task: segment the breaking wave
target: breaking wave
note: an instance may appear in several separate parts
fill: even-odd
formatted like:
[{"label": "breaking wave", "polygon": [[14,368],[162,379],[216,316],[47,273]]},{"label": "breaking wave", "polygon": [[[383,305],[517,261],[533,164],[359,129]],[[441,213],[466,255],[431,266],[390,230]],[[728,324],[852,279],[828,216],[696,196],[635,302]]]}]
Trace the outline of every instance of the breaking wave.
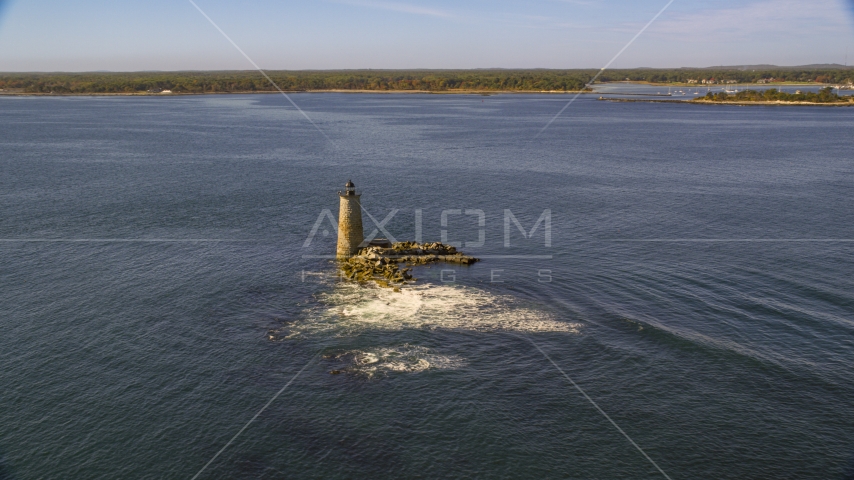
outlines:
[{"label": "breaking wave", "polygon": [[371,378],[378,375],[385,375],[391,372],[403,372],[408,373],[425,371],[429,369],[454,369],[462,366],[466,363],[461,357],[440,355],[425,347],[405,344],[395,347],[378,347],[353,350],[327,355],[323,358],[343,365],[330,371],[331,374],[346,373]]},{"label": "breaking wave", "polygon": [[473,287],[437,285],[410,286],[396,293],[391,289],[350,284],[339,284],[331,291],[320,295],[321,306],[311,311],[301,320],[289,325],[277,333],[279,338],[288,338],[319,335],[346,336],[370,330],[396,331],[406,329],[434,330],[438,329],[483,332],[505,331],[524,332],[562,332],[577,333],[581,325],[557,320],[549,313],[526,306],[512,296],[495,295]]}]

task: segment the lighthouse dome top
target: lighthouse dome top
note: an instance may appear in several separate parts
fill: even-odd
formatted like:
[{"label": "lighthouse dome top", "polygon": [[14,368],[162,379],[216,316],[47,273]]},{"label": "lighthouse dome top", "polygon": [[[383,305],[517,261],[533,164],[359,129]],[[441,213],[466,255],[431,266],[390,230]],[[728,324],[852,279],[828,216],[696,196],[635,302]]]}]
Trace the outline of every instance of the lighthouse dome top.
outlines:
[{"label": "lighthouse dome top", "polygon": [[339,192],[339,194],[347,196],[356,196],[356,193],[355,186],[351,180],[347,180],[349,181],[345,184],[345,191],[343,192]]}]

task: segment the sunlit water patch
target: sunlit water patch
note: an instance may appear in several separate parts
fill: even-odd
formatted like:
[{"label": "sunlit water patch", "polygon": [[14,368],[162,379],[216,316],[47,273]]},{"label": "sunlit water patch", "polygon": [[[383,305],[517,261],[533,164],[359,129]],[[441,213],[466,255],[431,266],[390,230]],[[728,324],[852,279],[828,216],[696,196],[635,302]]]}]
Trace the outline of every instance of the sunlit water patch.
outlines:
[{"label": "sunlit water patch", "polygon": [[396,293],[390,289],[350,284],[338,284],[332,291],[320,295],[320,306],[307,314],[305,318],[275,333],[274,338],[288,338],[321,335],[348,336],[371,330],[397,331],[407,329],[432,330],[438,329],[483,332],[509,331],[522,332],[578,332],[580,324],[557,320],[551,313],[534,308],[511,296],[496,295],[474,287],[424,285],[407,287]]}]

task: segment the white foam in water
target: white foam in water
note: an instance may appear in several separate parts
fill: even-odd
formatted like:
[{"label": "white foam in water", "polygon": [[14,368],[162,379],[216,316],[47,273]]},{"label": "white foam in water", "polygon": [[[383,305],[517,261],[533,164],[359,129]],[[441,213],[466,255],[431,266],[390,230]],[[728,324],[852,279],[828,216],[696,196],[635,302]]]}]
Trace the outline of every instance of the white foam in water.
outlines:
[{"label": "white foam in water", "polygon": [[462,358],[455,356],[445,356],[436,354],[426,347],[405,344],[395,347],[380,347],[349,351],[336,356],[336,358],[352,358],[352,362],[344,371],[369,377],[394,372],[420,372],[430,369],[456,369],[466,364]]},{"label": "white foam in water", "polygon": [[579,324],[558,321],[550,314],[520,305],[518,300],[509,296],[498,296],[476,288],[459,286],[433,285],[409,286],[396,293],[392,289],[339,283],[332,292],[322,295],[320,300],[324,307],[308,315],[306,319],[290,326],[283,333],[285,337],[319,334],[348,335],[368,330],[439,329],[485,332],[502,331],[527,332],[561,332],[578,333]]}]

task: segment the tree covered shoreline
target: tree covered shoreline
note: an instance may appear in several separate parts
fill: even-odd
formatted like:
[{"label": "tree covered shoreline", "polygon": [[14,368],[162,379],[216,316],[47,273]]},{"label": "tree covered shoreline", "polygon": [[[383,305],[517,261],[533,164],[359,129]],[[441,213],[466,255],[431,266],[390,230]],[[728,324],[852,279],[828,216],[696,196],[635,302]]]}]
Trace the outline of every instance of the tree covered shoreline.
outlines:
[{"label": "tree covered shoreline", "polygon": [[[486,91],[578,91],[593,78],[593,74],[577,71],[315,71],[295,72],[271,71],[266,73],[285,92],[329,90],[374,91],[433,91],[438,92],[459,90]],[[233,72],[169,72],[99,73],[0,74],[0,88],[17,89],[25,93],[56,93],[60,94],[89,93],[156,93],[167,89],[175,93],[212,93],[273,92],[277,89],[257,71]]]},{"label": "tree covered shoreline", "polygon": [[[511,91],[524,92],[565,92],[582,90],[594,77],[598,70],[497,69],[493,70],[353,70],[331,71],[268,71],[267,73],[282,90],[291,92],[333,90],[370,91],[412,91],[447,92],[462,91],[485,92]],[[115,72],[59,73],[0,73],[0,89],[9,92],[40,94],[133,94],[156,93],[167,90],[180,94],[263,92],[277,91],[258,71],[192,71],[187,72]],[[609,70],[602,73],[597,82],[631,81],[636,82],[683,84],[701,79],[713,80],[717,83],[762,83],[767,81],[838,84],[850,82],[854,77],[854,68],[842,69],[721,70],[709,69],[651,69]]]},{"label": "tree covered shoreline", "polygon": [[731,94],[725,92],[709,93],[705,96],[692,101],[697,102],[712,102],[716,103],[737,102],[776,102],[799,103],[834,104],[837,103],[846,104],[854,102],[854,97],[850,96],[841,96],[833,92],[833,88],[826,87],[817,92],[789,93],[779,91],[773,88],[761,91],[753,90],[746,90]]}]

